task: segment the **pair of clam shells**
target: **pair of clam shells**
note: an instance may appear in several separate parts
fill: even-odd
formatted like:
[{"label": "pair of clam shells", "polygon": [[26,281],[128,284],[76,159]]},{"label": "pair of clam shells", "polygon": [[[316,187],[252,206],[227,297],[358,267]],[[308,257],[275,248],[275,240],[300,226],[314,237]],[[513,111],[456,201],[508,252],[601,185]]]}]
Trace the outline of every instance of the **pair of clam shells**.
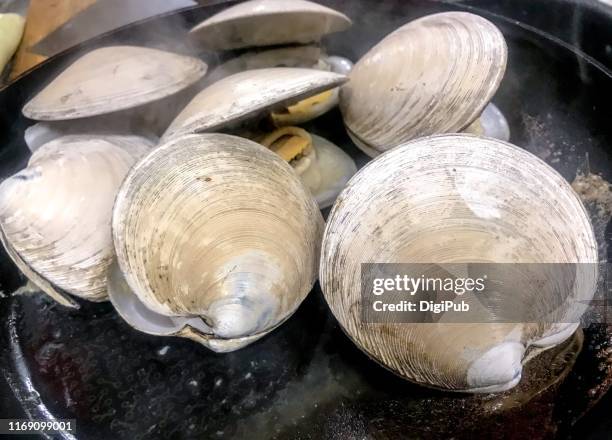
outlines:
[{"label": "pair of clam shells", "polygon": [[23,115],[39,122],[26,129],[25,138],[28,147],[33,151],[48,142],[65,135],[78,135],[139,134],[155,141],[168,124],[167,113],[178,112],[183,105],[183,94],[203,78],[209,67],[199,59],[150,48],[131,46],[111,46],[93,50],[80,57],[56,77],[24,106]]}]

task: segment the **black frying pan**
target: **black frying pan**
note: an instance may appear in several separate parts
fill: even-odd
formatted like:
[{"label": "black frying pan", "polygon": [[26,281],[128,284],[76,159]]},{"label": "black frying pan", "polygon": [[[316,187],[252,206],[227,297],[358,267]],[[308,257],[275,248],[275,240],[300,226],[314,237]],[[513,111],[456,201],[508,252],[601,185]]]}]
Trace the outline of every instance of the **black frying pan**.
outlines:
[{"label": "black frying pan", "polygon": [[[233,354],[215,354],[188,340],[147,336],[132,329],[115,314],[110,304],[84,304],[79,311],[66,310],[41,295],[0,298],[0,368],[8,384],[0,398],[0,417],[76,418],[78,439],[194,438],[425,438],[469,437],[475,434],[508,438],[538,438],[565,437],[580,430],[597,430],[598,419],[574,426],[605,394],[611,383],[612,334],[604,324],[593,324],[584,329],[584,347],[580,355],[581,334],[529,365],[519,388],[497,396],[471,396],[433,391],[403,381],[372,362],[346,339],[327,307],[317,286],[296,314],[286,324],[262,340]],[[351,31],[327,38],[328,50],[355,60],[389,32],[417,16],[452,9],[468,9],[486,16],[501,28],[509,44],[509,69],[494,102],[507,114],[512,130],[512,142],[542,157],[571,181],[585,167],[612,180],[612,74],[606,68],[612,21],[599,7],[582,8],[571,2],[490,2],[376,1],[339,0],[322,2],[348,13],[356,21]],[[29,153],[22,139],[25,128],[32,123],[20,115],[23,104],[70,61],[91,48],[118,42],[163,47],[189,53],[194,49],[185,43],[184,29],[222,8],[214,5],[148,20],[83,44],[42,64],[0,93],[0,176],[8,176],[25,165]],[[338,112],[332,112],[311,125],[312,132],[323,134],[353,155],[361,166],[367,160],[347,139]],[[0,291],[12,292],[25,281],[5,254],[0,251]],[[598,232],[603,250],[609,239],[604,223]],[[580,29],[562,25],[566,19],[575,20],[579,11]],[[531,28],[503,16],[519,18],[546,31]],[[571,45],[578,40],[591,57]],[[214,62],[212,54],[199,54]]]}]

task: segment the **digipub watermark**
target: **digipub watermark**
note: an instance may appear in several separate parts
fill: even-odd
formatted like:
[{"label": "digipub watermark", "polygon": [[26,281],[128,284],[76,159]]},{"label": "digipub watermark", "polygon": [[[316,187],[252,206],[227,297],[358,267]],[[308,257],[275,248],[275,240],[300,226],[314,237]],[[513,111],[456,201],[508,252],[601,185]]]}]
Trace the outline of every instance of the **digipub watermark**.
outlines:
[{"label": "digipub watermark", "polygon": [[363,322],[376,323],[422,323],[433,322],[466,323],[578,323],[586,316],[592,321],[607,321],[608,311],[593,310],[601,305],[602,301],[607,305],[609,291],[607,282],[608,265],[584,263],[574,264],[518,264],[478,263],[444,264],[423,263],[409,264],[378,264],[368,263],[361,266],[361,313]]}]

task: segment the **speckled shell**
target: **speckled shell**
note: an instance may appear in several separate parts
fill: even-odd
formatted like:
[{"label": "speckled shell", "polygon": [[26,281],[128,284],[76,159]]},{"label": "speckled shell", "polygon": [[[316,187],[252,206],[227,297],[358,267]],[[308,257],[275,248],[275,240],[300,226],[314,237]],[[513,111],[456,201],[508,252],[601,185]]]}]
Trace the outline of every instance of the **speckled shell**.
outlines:
[{"label": "speckled shell", "polygon": [[[371,357],[406,379],[433,387],[457,391],[496,392],[511,388],[520,381],[523,362],[528,348],[554,346],[571,335],[578,324],[541,323],[537,324],[452,323],[374,324],[361,321],[361,263],[429,263],[442,264],[466,262],[525,263],[598,263],[597,245],[587,212],[569,184],[544,162],[522,149],[496,140],[458,134],[422,138],[402,145],[378,157],[357,173],[339,197],[328,219],[323,241],[320,271],[320,281],[324,295],[333,313],[352,340]],[[585,310],[577,301],[588,303],[597,286],[597,264],[586,264],[583,273],[558,310],[558,316]],[[518,281],[503,292],[522,306],[536,303],[541,293],[539,289],[520,290]]]},{"label": "speckled shell", "polygon": [[3,243],[14,261],[27,276],[44,291],[64,305],[75,305],[73,301],[59,289],[79,297],[93,301],[106,300],[106,273],[113,256],[113,247],[111,239],[111,215],[115,196],[123,179],[132,165],[154,145],[141,137],[121,136],[89,137],[85,136],[66,136],[43,145],[32,155],[27,168],[7,179],[0,186],[0,224]]},{"label": "speckled shell", "polygon": [[350,75],[350,81],[341,91],[340,106],[347,129],[360,147],[365,145],[364,151],[372,157],[414,138],[441,133],[460,132],[477,118],[494,95],[504,75],[507,61],[507,48],[503,35],[492,23],[479,16],[462,12],[447,12],[424,17],[405,25],[389,35],[367,53],[355,66]]},{"label": "speckled shell", "polygon": [[61,73],[24,106],[23,113],[28,118],[42,121],[67,120],[99,115],[136,107],[171,95],[193,84],[204,76],[208,66],[199,59],[144,47],[126,46],[111,46],[94,50],[82,56]]},{"label": "speckled shell", "polygon": [[294,43],[304,44],[319,41],[324,35],[345,30],[351,26],[351,20],[345,15],[327,7],[311,2],[303,0],[250,0],[229,8],[209,18],[192,29],[191,34],[206,48],[212,50],[229,50],[249,47],[266,46]]},{"label": "speckled shell", "polygon": [[264,111],[276,109],[341,85],[347,80],[346,76],[320,70],[297,68],[271,68],[246,71],[225,78],[211,85],[198,94],[175,119],[162,138],[166,140],[186,133],[207,132],[218,130],[256,116]]},{"label": "speckled shell", "polygon": [[[241,347],[266,334],[290,316],[310,291],[317,277],[320,244],[324,223],[316,203],[288,164],[268,149],[247,139],[221,134],[185,135],[161,145],[132,169],[117,196],[113,217],[113,235],[119,268],[129,288],[155,317],[155,322],[184,320],[174,334],[193,338],[215,351],[228,351]],[[169,334],[168,325],[156,326],[124,309],[118,311],[131,325],[154,334]],[[200,321],[194,327],[188,320]]]}]

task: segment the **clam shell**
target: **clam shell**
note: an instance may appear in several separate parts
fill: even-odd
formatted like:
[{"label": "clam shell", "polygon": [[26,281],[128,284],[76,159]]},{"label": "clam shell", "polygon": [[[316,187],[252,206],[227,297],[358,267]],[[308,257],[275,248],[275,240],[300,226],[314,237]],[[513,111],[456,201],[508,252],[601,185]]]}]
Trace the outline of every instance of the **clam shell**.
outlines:
[{"label": "clam shell", "polygon": [[250,0],[229,8],[209,18],[192,29],[191,33],[206,48],[212,50],[229,50],[249,47],[266,46],[294,43],[306,44],[319,41],[324,35],[345,30],[351,26],[351,20],[342,13],[316,3],[302,0]]},{"label": "clam shell", "polygon": [[215,68],[207,77],[206,81],[211,84],[231,75],[241,72],[251,70],[278,67],[303,68],[313,68],[318,64],[322,54],[321,48],[316,46],[298,46],[296,47],[285,47],[253,52],[248,52],[227,61]]},{"label": "clam shell", "polygon": [[[324,222],[311,195],[287,163],[266,148],[247,139],[221,134],[181,136],[158,147],[132,169],[118,193],[113,215],[113,233],[118,265],[127,285],[147,312],[134,314],[134,298],[130,299],[117,281],[117,292],[109,292],[120,314],[135,327],[153,334],[189,336],[217,352],[236,349],[266,334],[290,316],[310,291],[317,277],[320,243]],[[156,328],[146,316],[151,316],[163,323]]]},{"label": "clam shell", "polygon": [[30,119],[46,121],[75,119],[99,115],[136,107],[171,95],[195,83],[206,74],[207,65],[198,59],[150,48],[130,46],[111,46],[94,50],[82,56],[61,73],[24,106],[23,114]]},{"label": "clam shell", "polygon": [[294,68],[270,68],[245,71],[225,78],[211,85],[199,93],[174,120],[163,136],[165,140],[188,133],[215,131],[257,116],[263,112],[280,108],[286,104],[294,103],[306,98],[341,85],[347,80],[345,76],[329,72],[312,69]]},{"label": "clam shell", "polygon": [[113,203],[121,182],[131,166],[154,145],[141,137],[119,136],[94,137],[84,136],[66,136],[46,144],[34,152],[26,168],[3,182],[0,186],[0,223],[3,243],[9,254],[26,275],[44,291],[64,305],[74,305],[73,301],[59,290],[93,301],[106,300],[106,274],[113,256],[110,226]]},{"label": "clam shell", "polygon": [[479,16],[462,12],[447,12],[424,17],[405,25],[389,35],[367,53],[354,67],[350,75],[350,82],[342,88],[340,107],[348,130],[359,146],[366,145],[365,152],[373,156],[414,138],[441,133],[460,132],[477,118],[494,95],[504,75],[507,59],[507,47],[502,34],[492,23]]},{"label": "clam shell", "polygon": [[[592,298],[597,285],[597,264],[587,264],[573,289],[569,289],[562,303],[550,323],[520,324],[501,324],[476,321],[472,324],[452,322],[401,324],[371,324],[362,320],[361,269],[362,263],[428,263],[441,264],[467,262],[521,263],[598,263],[597,245],[588,215],[578,197],[567,182],[544,162],[522,149],[496,140],[458,134],[424,138],[403,144],[372,161],[356,174],[339,197],[329,217],[323,240],[320,273],[321,287],[331,310],[351,339],[372,358],[406,379],[429,386],[457,391],[494,392],[509,389],[519,382],[527,350],[559,344],[577,328],[576,321],[565,321],[567,315],[583,312],[586,306],[577,305]],[[528,307],[549,300],[525,275],[526,282],[509,285],[502,293],[520,307]]]}]

